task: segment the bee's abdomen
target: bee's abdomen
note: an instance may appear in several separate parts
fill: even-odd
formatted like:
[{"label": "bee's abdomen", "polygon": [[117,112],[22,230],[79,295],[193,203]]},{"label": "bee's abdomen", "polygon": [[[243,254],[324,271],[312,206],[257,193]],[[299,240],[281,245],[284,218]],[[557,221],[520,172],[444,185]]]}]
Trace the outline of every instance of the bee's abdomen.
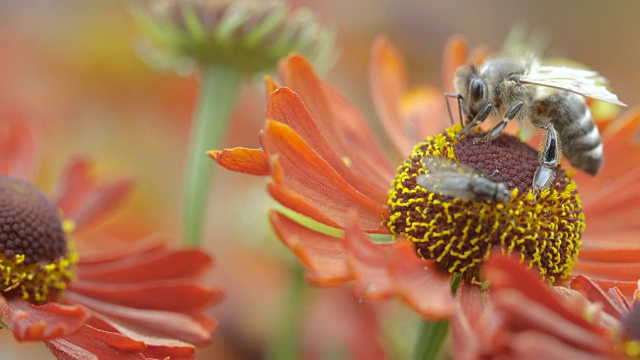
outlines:
[{"label": "bee's abdomen", "polygon": [[537,101],[538,114],[547,117],[551,122],[558,133],[562,146],[563,153],[574,166],[592,175],[596,175],[602,166],[603,160],[603,148],[599,131],[586,104],[584,97],[568,92],[562,91]]}]

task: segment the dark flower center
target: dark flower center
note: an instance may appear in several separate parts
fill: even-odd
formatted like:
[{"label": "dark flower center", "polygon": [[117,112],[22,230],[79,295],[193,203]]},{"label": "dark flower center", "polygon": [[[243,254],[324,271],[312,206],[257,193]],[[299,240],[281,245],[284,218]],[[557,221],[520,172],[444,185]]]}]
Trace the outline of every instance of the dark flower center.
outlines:
[{"label": "dark flower center", "polygon": [[58,208],[36,187],[27,181],[0,175],[0,279],[0,290],[4,297],[19,295],[26,300],[36,303],[42,303],[53,293],[66,287],[66,282],[74,277],[71,269],[77,260],[77,254],[67,249],[67,237],[63,227]]},{"label": "dark flower center", "polygon": [[[419,255],[426,259],[435,260],[442,269],[451,273],[461,273],[470,280],[479,276],[478,271],[481,264],[494,251],[520,254],[521,261],[539,269],[543,278],[553,282],[568,276],[576,260],[580,243],[580,236],[585,227],[580,197],[577,193],[575,184],[562,169],[556,170],[555,182],[536,196],[531,191],[532,180],[538,165],[538,152],[514,137],[503,135],[486,144],[474,144],[473,139],[478,135],[471,135],[458,140],[455,136],[461,128],[456,126],[417,145],[410,158],[400,166],[388,202],[391,213],[387,226],[395,236],[401,235],[414,242]],[[431,157],[445,158],[459,166],[472,168],[473,174],[463,179],[483,177],[496,184],[503,183],[511,192],[511,198],[504,203],[490,198],[475,197],[464,192],[452,193],[425,188],[418,184],[419,176],[430,176],[424,165],[424,159]],[[448,184],[441,184],[445,189],[452,186]],[[441,181],[448,181],[446,175]]]},{"label": "dark flower center", "polygon": [[58,208],[35,186],[25,181],[5,176],[0,176],[0,251],[7,259],[12,258],[16,255],[24,255],[24,264],[30,264],[42,261],[49,262],[65,254],[67,250],[66,236],[63,230]]}]

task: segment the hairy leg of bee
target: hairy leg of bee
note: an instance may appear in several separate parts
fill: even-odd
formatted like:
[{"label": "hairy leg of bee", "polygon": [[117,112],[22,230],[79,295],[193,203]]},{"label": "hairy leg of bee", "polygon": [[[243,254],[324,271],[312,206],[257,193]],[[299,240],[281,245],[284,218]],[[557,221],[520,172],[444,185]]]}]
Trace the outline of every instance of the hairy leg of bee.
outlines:
[{"label": "hairy leg of bee", "polygon": [[550,186],[555,177],[555,169],[558,165],[560,161],[560,156],[561,152],[557,132],[553,126],[549,123],[546,127],[547,132],[545,137],[543,140],[543,148],[540,153],[539,166],[534,175],[532,187],[534,194],[537,194],[544,189]]},{"label": "hairy leg of bee", "polygon": [[473,141],[475,144],[487,142],[495,138],[500,135],[506,126],[510,121],[514,119],[520,110],[524,105],[524,101],[520,100],[513,105],[507,112],[503,120],[484,136],[482,138],[476,139]]},{"label": "hairy leg of bee", "polygon": [[469,133],[485,120],[487,119],[493,108],[493,103],[488,103],[483,109],[483,110],[479,112],[473,120],[465,125],[462,130],[457,136],[459,139],[459,137],[468,135]]},{"label": "hairy leg of bee", "polygon": [[452,127],[454,124],[453,116],[450,108],[450,104],[448,98],[449,98],[453,97],[457,99],[458,108],[459,112],[459,119],[461,126],[464,126],[462,118],[461,101],[462,97],[460,94],[454,93],[445,93],[445,101],[447,105],[448,112],[450,119]]}]

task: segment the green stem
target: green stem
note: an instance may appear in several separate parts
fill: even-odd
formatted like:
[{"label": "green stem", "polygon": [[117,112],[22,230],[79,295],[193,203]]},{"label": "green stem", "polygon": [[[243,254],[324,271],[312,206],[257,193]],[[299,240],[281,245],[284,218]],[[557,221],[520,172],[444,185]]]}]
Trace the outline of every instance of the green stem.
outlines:
[{"label": "green stem", "polygon": [[429,321],[425,320],[421,323],[418,335],[415,342],[411,359],[416,360],[432,360],[436,359],[444,342],[447,337],[449,328],[449,324],[448,320],[440,321]]},{"label": "green stem", "polygon": [[294,264],[295,267],[291,273],[291,279],[289,288],[280,310],[279,323],[272,338],[268,343],[268,347],[266,357],[267,360],[296,360],[302,358],[302,335],[301,330],[307,296],[308,286],[304,279],[304,268],[298,264]]},{"label": "green stem", "polygon": [[241,81],[241,74],[231,68],[219,66],[210,66],[204,70],[202,82],[191,131],[187,159],[184,207],[184,243],[190,246],[196,246],[200,244],[202,236],[204,220],[214,164],[205,156],[206,151],[219,148],[231,116],[235,107]]},{"label": "green stem", "polygon": [[[442,346],[448,335],[449,327],[449,320],[439,321],[433,321],[423,320],[416,338],[411,359],[416,360],[433,360],[437,358]],[[461,274],[453,274],[451,281],[451,290],[453,295],[456,294],[462,279]]]}]

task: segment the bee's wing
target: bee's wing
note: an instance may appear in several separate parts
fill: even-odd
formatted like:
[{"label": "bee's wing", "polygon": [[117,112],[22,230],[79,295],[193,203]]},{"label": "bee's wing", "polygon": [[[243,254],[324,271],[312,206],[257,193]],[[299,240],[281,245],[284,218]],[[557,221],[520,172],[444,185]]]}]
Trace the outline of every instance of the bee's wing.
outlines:
[{"label": "bee's wing", "polygon": [[595,71],[575,68],[543,65],[535,67],[527,74],[520,76],[520,82],[530,84],[560,89],[576,93],[583,96],[616,104],[622,106],[627,106],[617,98],[617,96],[609,91],[606,87],[607,80]]},{"label": "bee's wing", "polygon": [[466,165],[457,163],[449,159],[433,156],[423,157],[423,166],[429,173],[419,175],[417,179],[417,184],[432,192],[448,196],[468,199],[473,198],[474,195],[469,186],[475,177],[481,176],[480,172]]}]

